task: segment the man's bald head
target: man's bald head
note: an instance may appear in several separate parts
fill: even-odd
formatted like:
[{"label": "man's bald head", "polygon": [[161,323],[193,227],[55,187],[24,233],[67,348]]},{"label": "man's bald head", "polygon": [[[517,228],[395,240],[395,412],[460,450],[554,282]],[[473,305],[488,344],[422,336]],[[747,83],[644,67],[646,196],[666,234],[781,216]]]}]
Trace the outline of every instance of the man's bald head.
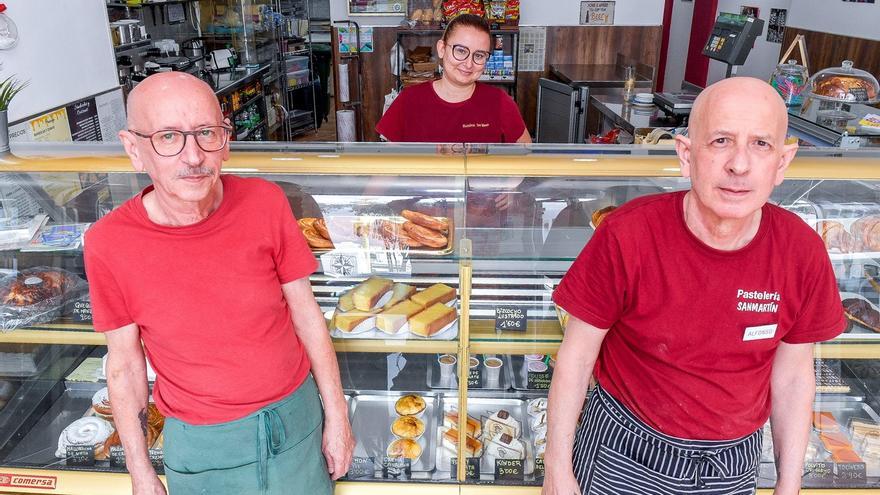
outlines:
[{"label": "man's bald head", "polygon": [[181,72],[164,72],[150,76],[140,83],[129,93],[127,105],[128,127],[132,129],[151,131],[159,130],[156,126],[157,117],[163,114],[167,115],[167,110],[171,108],[188,108],[197,107],[210,113],[209,117],[215,120],[214,124],[219,124],[223,120],[222,112],[214,92],[207,83],[189,74]]},{"label": "man's bald head", "polygon": [[701,92],[695,101],[689,120],[689,135],[694,135],[708,130],[712,115],[718,112],[753,112],[764,113],[777,125],[778,135],[784,138],[788,124],[787,109],[782,99],[774,89],[764,81],[755,78],[745,77],[736,77],[726,79],[711,85]]}]

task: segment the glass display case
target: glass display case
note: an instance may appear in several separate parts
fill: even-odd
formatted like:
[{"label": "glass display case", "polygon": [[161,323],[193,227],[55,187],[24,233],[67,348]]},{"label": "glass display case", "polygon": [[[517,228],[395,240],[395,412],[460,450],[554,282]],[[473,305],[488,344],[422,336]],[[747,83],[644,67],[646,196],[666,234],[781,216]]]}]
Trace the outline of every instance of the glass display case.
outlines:
[{"label": "glass display case", "polygon": [[[594,231],[594,212],[643,195],[686,189],[673,150],[605,146],[472,146],[236,143],[225,173],[262,177],[281,186],[320,265],[310,279],[339,358],[343,386],[357,443],[353,468],[336,486],[337,493],[511,493],[539,493],[543,467],[546,398],[566,315],[552,304],[551,293]],[[82,256],[81,231],[148,185],[148,177],[134,173],[120,148],[103,144],[45,145],[15,147],[0,176],[0,292],[0,491],[78,494],[127,493],[131,486],[124,467],[124,452],[97,444],[71,449],[58,440],[73,423],[98,416],[92,399],[106,386],[102,360],[107,351],[104,336],[92,331]],[[880,220],[880,152],[835,149],[801,152],[771,200],[799,215],[824,236],[851,324],[846,334],[815,347],[818,394],[803,486],[808,488],[880,491],[880,462],[875,445],[880,437],[880,366],[876,365],[880,350],[880,238],[873,238],[873,222]],[[58,291],[16,303],[10,287],[33,277],[61,281]],[[769,489],[775,483],[772,450],[767,451],[760,468],[759,487]],[[396,455],[401,438],[411,440],[406,456]],[[150,451],[161,472],[161,441]],[[401,420],[401,412],[417,412],[417,420]],[[500,445],[497,431],[513,432]]]}]

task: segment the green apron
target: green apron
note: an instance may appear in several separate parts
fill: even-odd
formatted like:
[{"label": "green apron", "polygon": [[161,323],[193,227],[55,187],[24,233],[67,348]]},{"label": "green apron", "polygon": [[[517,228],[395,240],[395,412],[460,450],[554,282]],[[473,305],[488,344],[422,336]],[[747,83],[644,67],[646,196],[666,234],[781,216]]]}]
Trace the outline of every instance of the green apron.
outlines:
[{"label": "green apron", "polygon": [[164,459],[166,478],[170,495],[210,494],[258,494],[269,495],[295,492],[313,495],[331,495],[333,488],[322,452],[322,434],[323,412],[314,380],[310,375],[297,390],[287,397],[265,407],[242,419],[214,425],[193,425],[168,417],[164,429]]}]

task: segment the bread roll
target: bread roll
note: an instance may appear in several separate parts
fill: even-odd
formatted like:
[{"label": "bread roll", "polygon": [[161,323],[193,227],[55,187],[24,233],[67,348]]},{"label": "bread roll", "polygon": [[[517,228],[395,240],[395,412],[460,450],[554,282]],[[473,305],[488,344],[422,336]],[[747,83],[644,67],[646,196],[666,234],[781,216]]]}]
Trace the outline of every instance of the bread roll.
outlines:
[{"label": "bread roll", "polygon": [[441,303],[437,303],[409,319],[409,325],[410,330],[413,334],[425,337],[430,337],[449,324],[453,322],[457,318],[457,314],[456,310]]},{"label": "bread roll", "polygon": [[393,284],[392,280],[379,277],[371,277],[366,280],[352,289],[352,296],[355,308],[361,311],[368,311],[374,308],[381,297],[391,290]]},{"label": "bread roll", "polygon": [[437,303],[446,303],[453,300],[455,297],[456,293],[455,289],[444,284],[435,284],[410,297],[414,302],[426,308]]},{"label": "bread roll", "polygon": [[440,232],[446,232],[449,226],[449,222],[447,218],[430,216],[417,212],[409,210],[403,210],[401,214],[404,218],[420,226]]},{"label": "bread roll", "polygon": [[837,250],[843,253],[848,253],[854,250],[856,242],[852,234],[849,233],[840,222],[827,220],[817,222],[816,227],[817,232],[823,240],[828,250]]},{"label": "bread roll", "polygon": [[447,247],[448,242],[448,238],[440,232],[418,225],[410,221],[408,221],[403,223],[403,228],[409,236],[428,247],[439,248]]}]

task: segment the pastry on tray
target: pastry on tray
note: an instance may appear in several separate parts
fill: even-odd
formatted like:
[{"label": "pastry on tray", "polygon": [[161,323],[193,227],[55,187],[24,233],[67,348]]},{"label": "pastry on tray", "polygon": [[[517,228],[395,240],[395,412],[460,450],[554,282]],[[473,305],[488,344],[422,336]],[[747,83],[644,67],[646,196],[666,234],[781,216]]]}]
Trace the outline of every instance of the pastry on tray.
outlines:
[{"label": "pastry on tray", "polygon": [[369,311],[375,308],[380,299],[391,290],[394,284],[392,280],[380,277],[370,277],[356,286],[351,290],[352,298],[355,309],[362,311]]},{"label": "pastry on tray", "polygon": [[108,439],[115,429],[112,424],[106,420],[96,416],[90,416],[78,419],[66,427],[59,436],[57,449],[54,456],[62,459],[67,457],[66,449],[70,446],[89,446],[95,448],[96,452],[103,447],[103,443]]},{"label": "pastry on tray", "polygon": [[422,420],[415,416],[410,415],[407,415],[396,418],[392,424],[391,429],[393,434],[401,438],[417,439],[422,436],[425,431],[425,425]]},{"label": "pastry on tray", "polygon": [[430,337],[457,319],[457,311],[453,308],[449,307],[442,303],[437,303],[422,311],[416,314],[409,319],[409,331],[415,335],[425,337]]},{"label": "pastry on tray", "polygon": [[856,238],[849,232],[845,228],[840,222],[827,220],[817,222],[815,229],[822,239],[828,250],[835,250],[844,253],[849,253],[854,251],[856,246]]},{"label": "pastry on tray", "polygon": [[422,449],[418,442],[412,439],[406,438],[401,438],[393,441],[388,447],[386,453],[390,458],[404,458],[413,461],[417,460],[422,453]]},{"label": "pastry on tray", "polygon": [[103,387],[94,394],[92,398],[92,408],[97,415],[108,420],[112,420],[112,409],[109,397],[109,391],[107,387]]},{"label": "pastry on tray", "polygon": [[[457,455],[458,447],[459,431],[454,427],[450,427],[443,433],[442,442],[443,446],[453,455]],[[464,453],[466,457],[477,457],[481,455],[483,447],[482,442],[470,435],[466,434],[465,438],[466,442],[465,451]]]},{"label": "pastry on tray", "polygon": [[424,310],[421,306],[409,300],[404,300],[396,305],[378,314],[376,318],[376,325],[379,330],[389,334],[396,334],[407,322],[407,320]]},{"label": "pastry on tray", "polygon": [[502,434],[507,434],[515,438],[519,438],[521,431],[521,423],[516,419],[506,410],[502,409],[492,415],[487,419],[483,428],[488,438],[493,438]]},{"label": "pastry on tray", "polygon": [[412,394],[402,396],[398,399],[395,405],[395,410],[400,416],[411,415],[415,415],[417,416],[422,414],[426,407],[426,402],[421,396]]},{"label": "pastry on tray", "polygon": [[444,284],[439,283],[428,287],[412,296],[411,299],[416,303],[426,308],[437,303],[446,303],[455,299],[456,293],[455,289]]},{"label": "pastry on tray", "polygon": [[[465,427],[466,434],[478,439],[482,433],[481,423],[477,420],[468,415],[466,422],[466,429]],[[444,413],[443,425],[449,428],[458,428],[459,414],[457,410],[452,410]]]},{"label": "pastry on tray", "polygon": [[858,298],[849,298],[843,300],[844,311],[847,318],[875,332],[880,333],[880,312],[873,308],[871,304],[866,300]]}]

